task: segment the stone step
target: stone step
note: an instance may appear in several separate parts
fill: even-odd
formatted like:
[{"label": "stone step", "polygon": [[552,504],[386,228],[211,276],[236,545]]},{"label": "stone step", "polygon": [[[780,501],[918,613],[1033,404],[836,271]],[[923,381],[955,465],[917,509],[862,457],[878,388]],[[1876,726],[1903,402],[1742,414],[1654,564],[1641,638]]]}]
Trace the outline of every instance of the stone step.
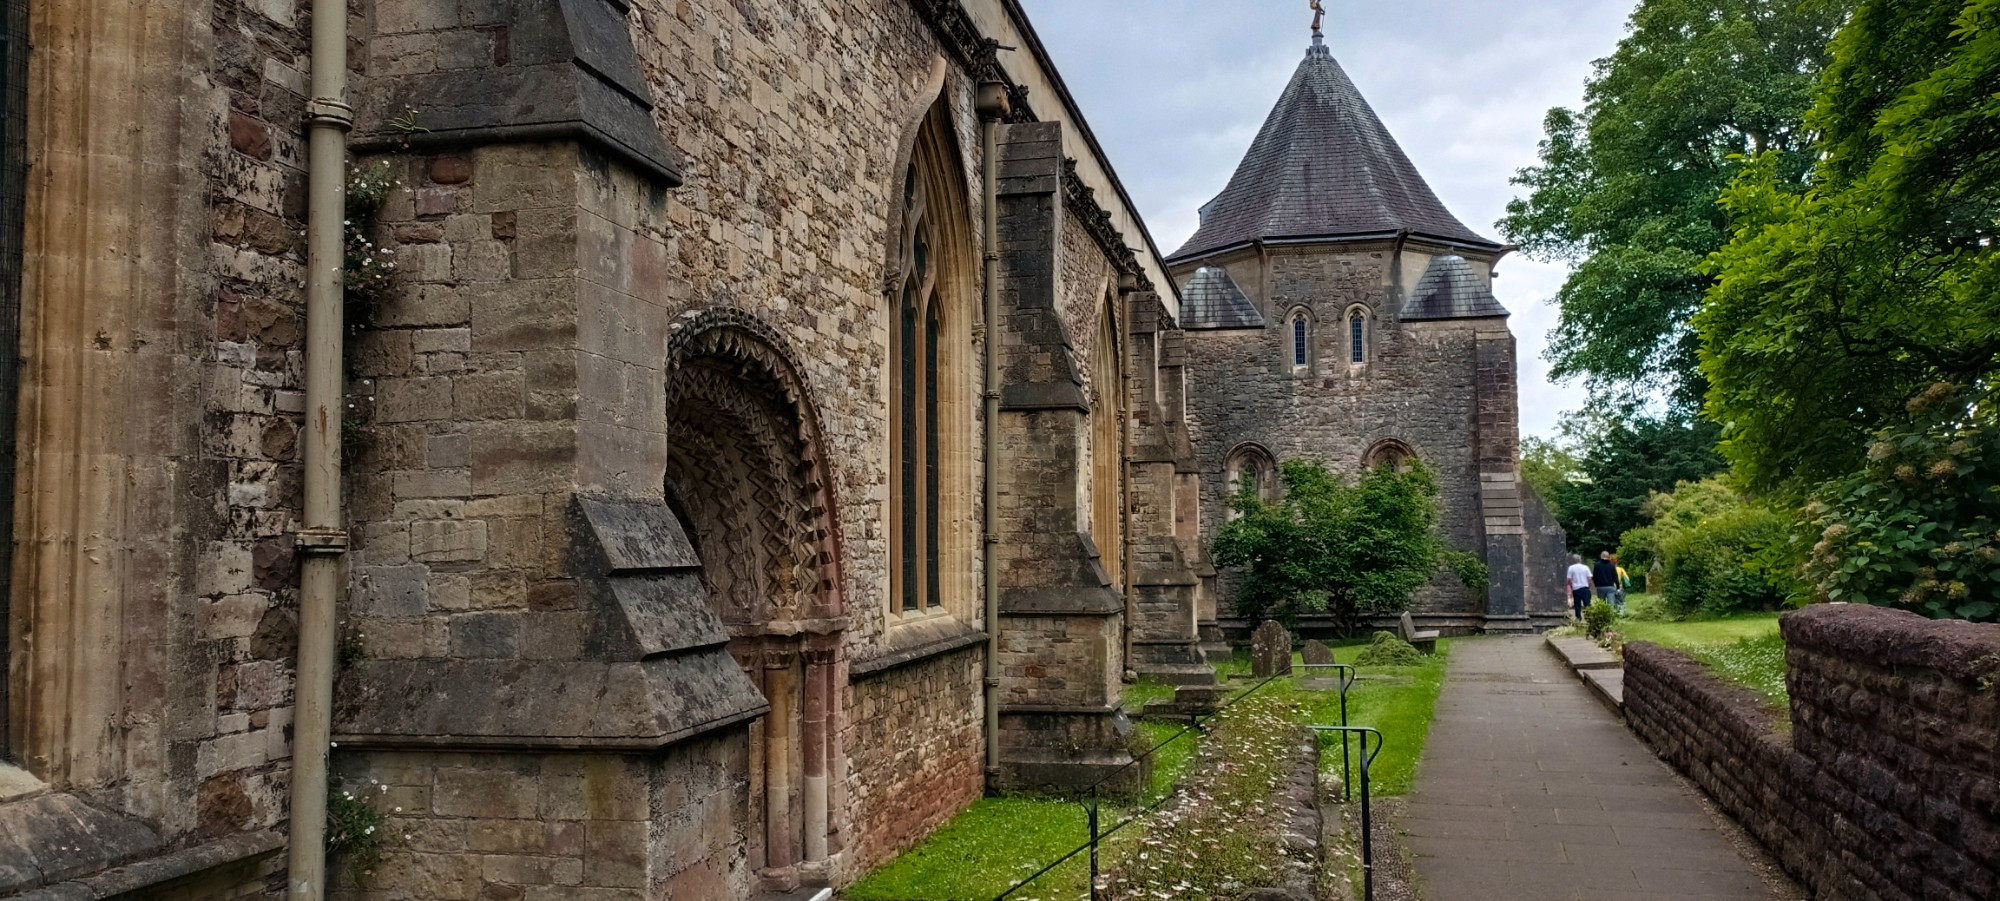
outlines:
[{"label": "stone step", "polygon": [[771,893],[766,893],[754,895],[752,901],[830,901],[834,897],[832,888],[808,887],[789,892]]},{"label": "stone step", "polygon": [[1615,714],[1623,715],[1623,686],[1625,671],[1621,667],[1611,669],[1594,669],[1578,671],[1586,685],[1590,687],[1595,695]]},{"label": "stone step", "polygon": [[1588,638],[1550,636],[1545,639],[1548,647],[1574,671],[1617,668],[1621,665],[1615,656]]},{"label": "stone step", "polygon": [[1141,676],[1163,684],[1179,686],[1184,685],[1212,685],[1218,683],[1217,675],[1213,667],[1205,664],[1193,664],[1191,665],[1144,665],[1137,668],[1136,672]]},{"label": "stone step", "polygon": [[1203,685],[1181,685],[1176,687],[1174,699],[1153,700],[1141,710],[1141,716],[1165,717],[1204,716],[1214,712],[1227,700],[1231,689],[1219,684]]}]

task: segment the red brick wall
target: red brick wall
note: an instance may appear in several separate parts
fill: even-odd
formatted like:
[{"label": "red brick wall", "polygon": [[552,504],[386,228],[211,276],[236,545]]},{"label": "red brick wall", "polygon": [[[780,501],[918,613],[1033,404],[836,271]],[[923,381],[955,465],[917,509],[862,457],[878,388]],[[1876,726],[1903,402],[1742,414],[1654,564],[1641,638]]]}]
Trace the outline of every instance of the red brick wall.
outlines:
[{"label": "red brick wall", "polygon": [[1819,898],[1974,900],[2000,897],[2000,685],[2000,626],[1931,621],[1908,613],[1866,606],[1824,605],[1787,615],[1782,625],[1789,646],[1790,732],[1785,733],[1786,717],[1743,688],[1719,682],[1704,666],[1675,651],[1637,642],[1626,647],[1626,713],[1632,728],[1666,760],[1696,781]]},{"label": "red brick wall", "polygon": [[851,730],[844,743],[849,755],[853,842],[849,847],[853,879],[924,839],[981,796],[984,790],[984,752],[980,698],[981,654],[969,649],[939,656],[854,682],[849,690]]}]

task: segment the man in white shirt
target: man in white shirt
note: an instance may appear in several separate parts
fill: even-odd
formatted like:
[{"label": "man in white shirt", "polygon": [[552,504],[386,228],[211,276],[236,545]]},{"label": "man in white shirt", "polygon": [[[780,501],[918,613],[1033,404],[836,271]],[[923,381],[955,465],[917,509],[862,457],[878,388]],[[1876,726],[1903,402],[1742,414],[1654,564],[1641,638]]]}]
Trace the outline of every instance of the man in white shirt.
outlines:
[{"label": "man in white shirt", "polygon": [[1570,591],[1573,616],[1580,621],[1586,607],[1591,603],[1593,574],[1591,568],[1583,564],[1582,556],[1573,554],[1567,572],[1566,583]]}]

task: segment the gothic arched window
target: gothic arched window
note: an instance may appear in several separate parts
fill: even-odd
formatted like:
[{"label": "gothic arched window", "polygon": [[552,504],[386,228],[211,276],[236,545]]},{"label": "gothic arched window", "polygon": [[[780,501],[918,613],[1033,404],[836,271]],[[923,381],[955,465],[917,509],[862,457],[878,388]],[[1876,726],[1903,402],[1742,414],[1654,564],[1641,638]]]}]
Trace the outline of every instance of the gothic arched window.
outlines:
[{"label": "gothic arched window", "polygon": [[1289,323],[1287,347],[1288,351],[1287,356],[1295,374],[1309,373],[1313,365],[1312,326],[1311,316],[1306,310],[1295,310],[1290,318]]},{"label": "gothic arched window", "polygon": [[1347,319],[1350,362],[1354,366],[1369,363],[1369,324],[1367,310],[1358,306],[1349,310]]},{"label": "gothic arched window", "polygon": [[903,188],[901,281],[893,366],[896,373],[894,470],[897,490],[897,608],[906,613],[921,612],[942,604],[939,582],[939,438],[938,365],[941,328],[934,255],[936,236],[928,205],[930,199],[914,161],[908,168]]},{"label": "gothic arched window", "polygon": [[887,301],[889,316],[889,439],[888,502],[889,572],[886,607],[896,616],[972,615],[972,554],[976,538],[971,500],[976,481],[971,469],[975,458],[966,450],[972,428],[973,296],[974,234],[966,215],[969,205],[949,104],[940,98],[917,126],[907,162],[890,190]]}]

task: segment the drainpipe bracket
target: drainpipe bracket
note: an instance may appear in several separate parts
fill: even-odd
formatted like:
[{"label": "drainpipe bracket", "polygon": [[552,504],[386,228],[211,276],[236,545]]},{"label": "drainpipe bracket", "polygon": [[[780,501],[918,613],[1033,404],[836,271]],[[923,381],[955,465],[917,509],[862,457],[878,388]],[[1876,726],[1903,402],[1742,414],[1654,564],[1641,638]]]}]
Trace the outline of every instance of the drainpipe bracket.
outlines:
[{"label": "drainpipe bracket", "polygon": [[308,101],[305,112],[305,117],[309,124],[315,126],[331,125],[344,131],[351,130],[355,120],[353,107],[334,99],[321,97]]},{"label": "drainpipe bracket", "polygon": [[310,555],[320,555],[337,556],[345,553],[349,546],[349,535],[345,530],[328,528],[310,528],[300,530],[295,539],[295,546],[300,552]]}]

